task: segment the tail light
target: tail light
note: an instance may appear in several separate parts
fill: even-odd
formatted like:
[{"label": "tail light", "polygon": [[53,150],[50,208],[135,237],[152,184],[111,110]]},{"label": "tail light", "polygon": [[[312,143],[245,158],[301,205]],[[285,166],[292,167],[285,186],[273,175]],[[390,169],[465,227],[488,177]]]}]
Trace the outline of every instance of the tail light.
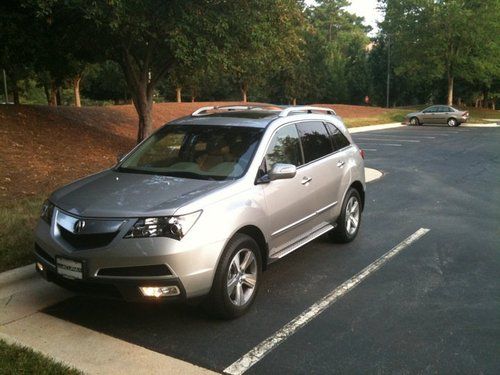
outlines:
[{"label": "tail light", "polygon": [[469,115],[469,112],[465,112],[463,116],[466,117],[470,116]]},{"label": "tail light", "polygon": [[365,151],[363,149],[359,149],[360,154],[363,159],[365,159]]}]

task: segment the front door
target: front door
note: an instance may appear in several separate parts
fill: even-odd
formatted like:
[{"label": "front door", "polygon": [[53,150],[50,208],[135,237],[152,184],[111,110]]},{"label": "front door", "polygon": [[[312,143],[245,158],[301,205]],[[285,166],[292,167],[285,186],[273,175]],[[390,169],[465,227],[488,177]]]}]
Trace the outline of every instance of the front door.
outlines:
[{"label": "front door", "polygon": [[268,171],[277,163],[292,164],[298,168],[296,176],[292,179],[276,180],[262,186],[265,198],[269,222],[270,236],[269,240],[270,256],[278,252],[292,243],[315,226],[315,206],[312,191],[313,184],[308,180],[310,169],[301,167],[303,163],[303,158],[297,130],[295,124],[288,124],[278,129],[274,135],[268,147],[265,159],[266,167]]},{"label": "front door", "polygon": [[426,109],[422,112],[423,114],[423,123],[426,124],[432,124],[436,122],[437,108],[437,106],[433,106]]}]

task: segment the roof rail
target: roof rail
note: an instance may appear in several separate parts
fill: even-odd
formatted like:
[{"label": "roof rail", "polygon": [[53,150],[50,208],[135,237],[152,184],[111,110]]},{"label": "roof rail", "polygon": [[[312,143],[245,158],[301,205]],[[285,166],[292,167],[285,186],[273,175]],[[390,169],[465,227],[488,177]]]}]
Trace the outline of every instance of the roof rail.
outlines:
[{"label": "roof rail", "polygon": [[336,113],[333,109],[329,108],[320,107],[308,106],[293,106],[287,108],[280,112],[279,117],[286,117],[295,112],[305,112],[311,114],[309,113],[318,112],[325,112],[330,115],[336,115]]},{"label": "roof rail", "polygon": [[203,116],[207,114],[207,112],[212,111],[226,111],[249,110],[253,110],[257,109],[260,110],[265,109],[269,107],[273,107],[270,105],[233,105],[231,106],[208,106],[202,107],[198,109],[191,114],[191,116]]}]

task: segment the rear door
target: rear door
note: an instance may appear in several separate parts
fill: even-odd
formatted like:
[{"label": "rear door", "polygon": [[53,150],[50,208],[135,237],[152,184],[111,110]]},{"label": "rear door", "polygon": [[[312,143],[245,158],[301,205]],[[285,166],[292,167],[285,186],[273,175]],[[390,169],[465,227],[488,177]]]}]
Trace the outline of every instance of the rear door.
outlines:
[{"label": "rear door", "polygon": [[335,152],[333,145],[331,136],[327,129],[327,125],[320,121],[299,122],[297,126],[304,154],[305,165],[301,168],[305,171],[307,177],[311,179],[311,197],[310,204],[314,206],[317,217],[314,222],[319,226],[326,223],[331,223],[333,213],[339,204],[340,188],[340,184],[346,163],[345,155],[341,152]]},{"label": "rear door", "polygon": [[456,117],[454,111],[448,106],[440,106],[437,118],[438,119],[437,122],[442,124],[446,124],[448,119],[451,117]]}]

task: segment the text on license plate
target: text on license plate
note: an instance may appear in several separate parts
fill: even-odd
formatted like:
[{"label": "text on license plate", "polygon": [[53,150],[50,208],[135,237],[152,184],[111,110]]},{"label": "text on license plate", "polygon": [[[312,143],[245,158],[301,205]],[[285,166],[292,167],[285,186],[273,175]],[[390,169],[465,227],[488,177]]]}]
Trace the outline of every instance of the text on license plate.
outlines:
[{"label": "text on license plate", "polygon": [[83,279],[83,267],[81,262],[59,257],[56,258],[57,269],[57,273],[62,276],[73,279]]}]

